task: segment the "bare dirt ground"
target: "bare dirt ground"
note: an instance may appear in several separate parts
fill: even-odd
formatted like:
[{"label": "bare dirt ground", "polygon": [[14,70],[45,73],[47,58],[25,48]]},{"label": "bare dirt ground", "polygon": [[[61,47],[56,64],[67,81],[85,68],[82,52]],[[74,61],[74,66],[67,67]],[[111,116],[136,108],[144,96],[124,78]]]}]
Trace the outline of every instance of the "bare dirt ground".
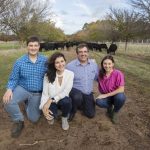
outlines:
[{"label": "bare dirt ground", "polygon": [[[57,120],[53,126],[50,126],[44,118],[43,115],[37,124],[33,124],[26,119],[25,120],[25,127],[21,135],[18,139],[14,139],[10,137],[10,131],[12,124],[7,114],[3,109],[2,104],[0,104],[0,150],[150,150],[150,97],[149,92],[143,90],[141,84],[149,87],[149,83],[141,81],[134,76],[127,73],[125,73],[126,79],[127,80],[126,87],[126,94],[127,98],[126,102],[124,106],[119,114],[119,124],[116,125],[112,124],[105,114],[105,110],[100,108],[96,107],[96,115],[94,119],[89,119],[83,116],[79,111],[72,122],[70,122],[70,127],[69,131],[63,131],[61,128],[61,120]],[[66,57],[70,60],[76,56],[69,52],[65,52]],[[98,93],[95,83],[95,97]]]}]

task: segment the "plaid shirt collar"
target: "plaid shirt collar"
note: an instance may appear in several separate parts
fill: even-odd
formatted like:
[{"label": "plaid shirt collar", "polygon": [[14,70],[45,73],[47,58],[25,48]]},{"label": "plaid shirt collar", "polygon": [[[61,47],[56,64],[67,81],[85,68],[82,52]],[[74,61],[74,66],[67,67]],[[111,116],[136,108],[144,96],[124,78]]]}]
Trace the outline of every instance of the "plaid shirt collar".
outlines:
[{"label": "plaid shirt collar", "polygon": [[[30,59],[28,54],[27,53],[24,57],[24,61],[28,63],[33,63]],[[42,60],[42,58],[40,54],[38,54],[37,57],[37,59],[35,63],[41,62]]]}]

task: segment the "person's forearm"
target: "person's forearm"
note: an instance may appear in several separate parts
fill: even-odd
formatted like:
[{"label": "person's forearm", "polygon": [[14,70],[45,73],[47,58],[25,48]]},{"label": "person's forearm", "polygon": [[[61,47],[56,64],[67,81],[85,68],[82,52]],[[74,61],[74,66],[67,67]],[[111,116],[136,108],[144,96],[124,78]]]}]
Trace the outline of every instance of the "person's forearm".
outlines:
[{"label": "person's forearm", "polygon": [[47,101],[48,104],[51,104],[52,103],[52,99],[49,98]]},{"label": "person's forearm", "polygon": [[106,94],[108,97],[113,96],[119,93],[123,93],[124,91],[124,86],[122,86],[120,87],[114,91]]}]

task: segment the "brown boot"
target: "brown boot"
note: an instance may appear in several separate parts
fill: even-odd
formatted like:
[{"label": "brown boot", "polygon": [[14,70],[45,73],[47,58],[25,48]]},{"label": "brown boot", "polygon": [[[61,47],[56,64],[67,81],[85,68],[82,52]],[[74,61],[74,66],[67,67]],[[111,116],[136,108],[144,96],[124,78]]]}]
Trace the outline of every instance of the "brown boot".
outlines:
[{"label": "brown boot", "polygon": [[11,137],[16,138],[20,136],[21,132],[24,127],[24,121],[18,121],[16,122],[15,122],[11,131]]}]

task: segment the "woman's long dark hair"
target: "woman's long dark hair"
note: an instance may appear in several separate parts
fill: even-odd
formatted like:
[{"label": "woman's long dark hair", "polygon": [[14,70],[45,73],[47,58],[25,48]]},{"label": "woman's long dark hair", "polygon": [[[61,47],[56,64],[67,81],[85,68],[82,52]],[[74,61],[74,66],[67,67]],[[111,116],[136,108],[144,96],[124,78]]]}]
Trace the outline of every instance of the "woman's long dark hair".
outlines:
[{"label": "woman's long dark hair", "polygon": [[99,75],[100,79],[104,79],[103,78],[106,73],[106,72],[103,66],[103,62],[107,59],[111,60],[114,64],[115,62],[112,56],[110,55],[108,55],[104,57],[101,62],[101,67],[99,73]]},{"label": "woman's long dark hair", "polygon": [[55,81],[56,75],[55,60],[59,57],[63,57],[66,62],[66,60],[64,54],[60,53],[61,52],[57,52],[53,54],[49,57],[49,58],[46,64],[47,66],[47,70],[46,74],[50,83],[53,83]]}]

